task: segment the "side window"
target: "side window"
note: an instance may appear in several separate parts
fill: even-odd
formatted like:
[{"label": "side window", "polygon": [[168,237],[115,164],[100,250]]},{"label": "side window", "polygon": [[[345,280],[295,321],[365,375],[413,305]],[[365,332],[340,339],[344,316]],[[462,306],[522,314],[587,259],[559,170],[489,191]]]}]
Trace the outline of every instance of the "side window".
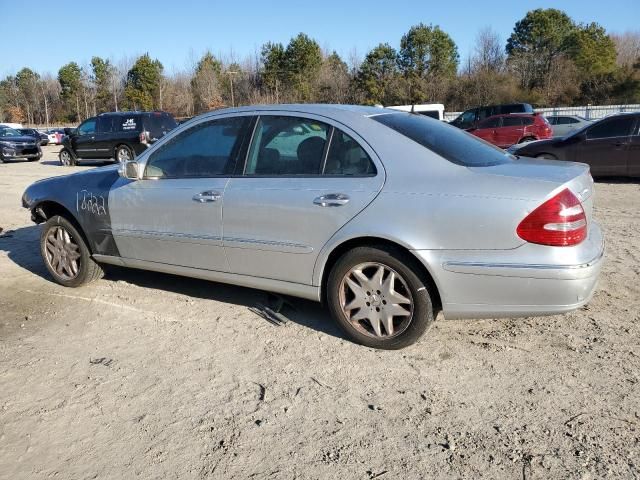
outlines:
[{"label": "side window", "polygon": [[168,142],[150,156],[145,171],[145,177],[158,178],[205,178],[232,174],[244,132],[251,117],[232,117],[199,124],[182,133]]},{"label": "side window", "polygon": [[522,118],[513,116],[514,117],[503,117],[503,127],[517,127],[522,126]]},{"label": "side window", "polygon": [[269,176],[280,175],[320,175],[329,126],[323,123],[311,119],[283,116],[261,116],[257,122],[245,169],[245,175],[265,175]]},{"label": "side window", "polygon": [[520,117],[523,125],[526,126],[533,125],[534,123],[534,119],[530,117]]},{"label": "side window", "polygon": [[493,115],[493,111],[492,107],[484,107],[486,108],[482,108],[478,109],[478,120],[481,121]]},{"label": "side window", "polygon": [[478,125],[478,128],[496,128],[500,127],[501,117],[493,117],[495,118],[490,118],[482,122]]},{"label": "side window", "polygon": [[547,120],[550,125],[556,125],[558,120],[558,117],[552,116],[551,117],[547,117]]},{"label": "side window", "polygon": [[78,127],[78,133],[81,135],[86,135],[90,134],[95,133],[96,127],[96,120],[97,119],[94,118],[87,120]]},{"label": "side window", "polygon": [[590,128],[587,132],[587,139],[594,139],[614,137],[620,137],[629,135],[634,122],[634,118],[630,116],[623,117],[606,120]]},{"label": "side window", "polygon": [[337,129],[334,129],[327,157],[324,173],[326,175],[360,176],[369,175],[376,175],[376,169],[368,154],[355,140],[345,133]]},{"label": "side window", "polygon": [[112,127],[113,117],[111,116],[101,116],[97,118],[96,125],[96,133],[107,133],[112,131]]}]

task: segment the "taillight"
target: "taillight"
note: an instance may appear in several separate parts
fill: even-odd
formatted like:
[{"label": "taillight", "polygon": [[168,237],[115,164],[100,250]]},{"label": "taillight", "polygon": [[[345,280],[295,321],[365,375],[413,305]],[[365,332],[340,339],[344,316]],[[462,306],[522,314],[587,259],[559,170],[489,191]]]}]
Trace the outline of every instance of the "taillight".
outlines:
[{"label": "taillight", "polygon": [[565,189],[538,207],[525,218],[517,227],[517,233],[519,237],[528,242],[538,244],[554,246],[570,246],[580,244],[587,236],[587,219],[583,208],[577,197],[568,189]]}]

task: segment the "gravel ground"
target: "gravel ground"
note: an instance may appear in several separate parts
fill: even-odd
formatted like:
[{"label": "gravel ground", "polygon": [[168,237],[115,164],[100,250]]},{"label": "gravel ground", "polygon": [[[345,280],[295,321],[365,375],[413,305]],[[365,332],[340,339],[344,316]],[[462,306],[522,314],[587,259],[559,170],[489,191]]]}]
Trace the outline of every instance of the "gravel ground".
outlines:
[{"label": "gravel ground", "polygon": [[42,162],[0,164],[0,311],[0,479],[169,478],[328,478],[381,479],[460,478],[640,478],[640,185],[636,182],[597,183],[596,214],[607,235],[607,254],[598,291],[589,306],[564,316],[503,320],[449,321],[440,318],[422,342],[402,351],[376,351],[355,345],[343,338],[323,308],[311,302],[296,300],[290,323],[275,327],[249,310],[265,293],[236,287],[154,273],[110,268],[105,279],[75,291],[51,283],[39,256],[38,229],[20,205],[21,191],[34,180],[93,167],[62,168],[56,161],[56,147],[48,147]]}]

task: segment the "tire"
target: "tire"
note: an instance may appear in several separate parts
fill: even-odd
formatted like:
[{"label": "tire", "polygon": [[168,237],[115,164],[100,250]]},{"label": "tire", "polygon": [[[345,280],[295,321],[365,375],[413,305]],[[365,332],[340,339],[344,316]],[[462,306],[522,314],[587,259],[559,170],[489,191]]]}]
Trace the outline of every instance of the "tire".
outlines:
[{"label": "tire", "polygon": [[[417,261],[401,250],[380,246],[369,247],[358,247],[342,255],[331,270],[327,282],[327,303],[332,316],[347,335],[357,343],[373,348],[390,350],[403,348],[416,342],[429,328],[436,319],[428,283],[415,265]],[[391,272],[395,275],[392,288],[388,288]],[[391,317],[391,333],[386,330]],[[354,304],[359,304],[351,309],[342,308]],[[360,296],[353,294],[360,287]],[[391,311],[401,313],[398,315],[389,315]],[[381,266],[383,270],[382,275],[378,274]],[[368,283],[363,278],[360,273],[367,277]],[[375,319],[378,312],[379,323]],[[377,330],[373,325],[378,323]],[[377,281],[377,274],[381,280]]]},{"label": "tire", "polygon": [[[70,221],[61,216],[52,216],[44,225],[41,232],[40,240],[41,254],[46,267],[50,274],[57,283],[67,287],[79,287],[85,285],[101,278],[103,273],[101,266],[94,261],[82,235]],[[64,251],[65,255],[59,257],[60,251]],[[75,261],[75,268],[72,266]]]},{"label": "tire", "polygon": [[537,154],[535,158],[544,159],[557,160],[557,157],[551,154],[546,153]]},{"label": "tire", "polygon": [[117,162],[122,163],[126,161],[133,160],[135,159],[135,154],[132,149],[125,145],[118,145],[115,150],[114,156]]},{"label": "tire", "polygon": [[525,137],[519,140],[518,144],[521,144],[527,142],[537,140],[533,137]]},{"label": "tire", "polygon": [[69,149],[65,147],[60,151],[59,156],[59,160],[62,166],[75,166],[77,163],[77,161]]}]

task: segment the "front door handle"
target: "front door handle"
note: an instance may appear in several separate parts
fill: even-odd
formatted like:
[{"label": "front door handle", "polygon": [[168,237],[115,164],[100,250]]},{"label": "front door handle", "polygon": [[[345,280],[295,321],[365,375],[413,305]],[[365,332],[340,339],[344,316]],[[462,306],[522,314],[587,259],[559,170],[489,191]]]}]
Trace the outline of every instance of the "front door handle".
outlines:
[{"label": "front door handle", "polygon": [[333,193],[320,196],[315,198],[313,202],[316,205],[323,207],[335,207],[342,206],[348,203],[350,199],[348,195],[340,193]]},{"label": "front door handle", "polygon": [[218,201],[221,197],[221,193],[214,191],[204,191],[193,196],[191,200],[201,203],[209,203]]}]

